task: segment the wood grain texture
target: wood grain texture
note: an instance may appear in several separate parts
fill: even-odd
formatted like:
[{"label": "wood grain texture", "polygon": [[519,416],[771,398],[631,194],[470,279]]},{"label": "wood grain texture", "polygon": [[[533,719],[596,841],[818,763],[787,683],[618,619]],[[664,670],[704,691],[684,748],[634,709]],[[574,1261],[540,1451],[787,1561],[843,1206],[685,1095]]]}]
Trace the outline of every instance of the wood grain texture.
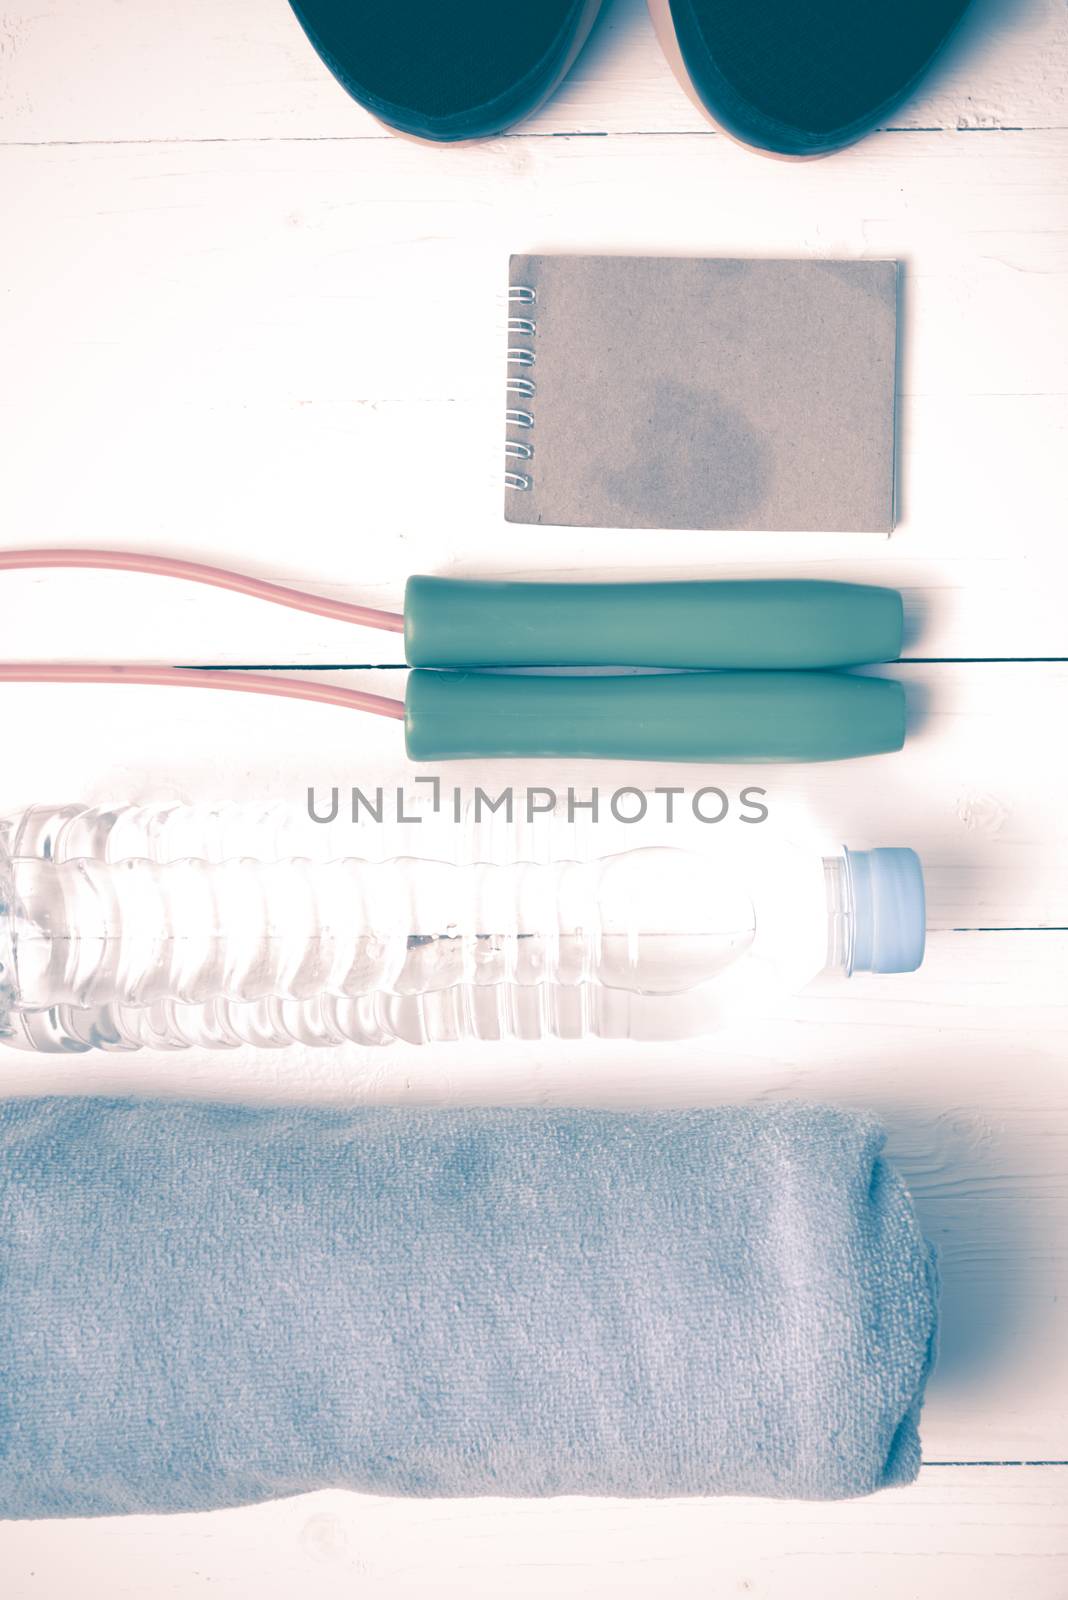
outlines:
[{"label": "wood grain texture", "polygon": [[[230,0],[224,8],[208,0],[148,0],[134,7],[97,0],[71,8],[60,0],[8,0],[0,20],[0,138],[11,142],[319,138],[382,140],[388,136],[330,77],[314,54],[284,0]],[[903,129],[974,129],[1065,126],[1064,91],[1068,54],[1060,0],[976,0],[957,37],[915,95],[893,114],[892,126]],[[715,137],[679,88],[656,44],[643,0],[607,0],[601,20],[571,74],[547,106],[513,135],[522,137],[577,132],[700,132]]]},{"label": "wood grain texture", "polygon": [[[887,581],[908,592],[911,655],[962,657],[1062,655],[1068,366],[1068,132],[947,137],[939,133],[881,134],[833,160],[799,165],[759,160],[723,141],[632,134],[601,140],[510,140],[458,151],[429,151],[399,140],[0,149],[0,173],[12,236],[32,242],[2,264],[0,419],[6,444],[4,525],[20,543],[93,542],[178,551],[384,604],[397,603],[408,571],[577,575],[779,572]],[[895,257],[903,262],[900,430],[901,522],[892,539],[856,534],[629,533],[508,527],[502,522],[504,294],[509,250],[522,249]],[[12,656],[54,654],[61,626],[78,652],[107,656],[114,642],[93,624],[101,608],[123,616],[126,653],[154,659],[349,662],[397,659],[398,644],[229,598],[85,575],[49,577],[46,616],[28,578],[4,577],[6,650]]]},{"label": "wood grain texture", "polygon": [[[1068,920],[1068,835],[1064,827],[1062,723],[1068,698],[1068,663],[935,663],[881,669],[905,682],[911,728],[904,753],[841,763],[765,766],[722,766],[546,760],[442,763],[439,767],[412,768],[404,756],[402,731],[397,722],[323,706],[194,690],[105,687],[17,686],[3,688],[9,746],[21,753],[5,775],[4,811],[35,803],[140,801],[175,795],[191,803],[234,801],[306,806],[307,789],[407,787],[417,797],[414,775],[438,772],[446,789],[548,784],[562,796],[600,786],[605,806],[616,787],[717,784],[735,797],[746,784],[763,787],[772,821],[800,841],[815,837],[856,847],[908,844],[920,851],[928,878],[928,924],[935,929],[1063,927]],[[326,673],[327,680],[402,698],[404,671]],[[71,628],[62,653],[75,657],[82,652]],[[737,811],[721,827],[738,828]],[[359,854],[356,836],[346,847]]]},{"label": "wood grain texture", "polygon": [[[0,1525],[3,1600],[152,1596],[437,1596],[686,1600],[865,1593],[872,1600],[1062,1600],[1068,1592],[1068,1467],[1068,1445],[1068,1087],[1068,832],[1062,820],[1067,663],[1065,626],[1065,463],[1068,428],[1068,15],[1061,0],[974,0],[957,39],[887,131],[828,161],[790,166],[747,156],[698,118],[655,49],[642,0],[613,0],[564,88],[536,118],[500,141],[432,152],[389,138],[328,77],[282,0],[11,1],[0,9],[0,182],[7,249],[0,253],[0,419],[3,544],[104,543],[177,552],[388,607],[411,571],[516,577],[796,575],[894,583],[906,592],[911,736],[903,755],[828,767],[694,770],[544,763],[534,782],[762,784],[781,827],[854,844],[911,843],[924,855],[933,933],[916,976],[827,981],[715,1039],[659,1046],[590,1042],[160,1057],[0,1058],[0,1092],[160,1093],[267,1101],[669,1105],[794,1096],[874,1109],[943,1262],[944,1341],[922,1429],[928,1463],[919,1485],[841,1507],[728,1502],[404,1502],[328,1494],[215,1516]],[[898,258],[902,262],[901,523],[893,537],[513,531],[500,518],[506,256],[525,249]],[[410,783],[397,726],[314,707],[145,690],[3,689],[7,759],[0,810],[47,799],[303,800],[307,785]],[[398,641],[204,591],[106,573],[3,575],[3,656],[397,667]],[[533,781],[527,767],[458,765],[446,776],[466,785]],[[359,670],[338,679],[399,695],[403,672]]]},{"label": "wood grain texture", "polygon": [[417,1503],[325,1493],[256,1508],[207,1515],[8,1525],[3,1529],[7,1600],[61,1594],[75,1572],[80,1600],[140,1600],[148,1594],[210,1594],[217,1600],[246,1600],[249,1595],[303,1596],[303,1600],[421,1600],[430,1595],[447,1600],[616,1600],[718,1600],[741,1595],[761,1600],[796,1600],[797,1595],[862,1594],[873,1600],[964,1600],[988,1594],[1030,1600],[1063,1600],[1068,1544],[1062,1512],[1066,1468],[970,1469],[930,1467],[915,1486],[840,1505],[773,1504],[748,1500],[633,1502],[563,1499],[539,1503],[482,1500]]},{"label": "wood grain texture", "polygon": [[705,1039],[656,1046],[598,1041],[339,1049],[48,1058],[7,1053],[0,1064],[6,1092],[140,1094],[266,1102],[678,1106],[788,1097],[874,1110],[888,1131],[890,1151],[913,1191],[925,1230],[939,1251],[943,1285],[941,1355],[923,1418],[923,1444],[928,1460],[1068,1459],[1068,1090],[1062,1069],[1068,1037],[1068,934],[1061,933],[933,934],[925,965],[915,977],[827,980],[766,1016]]}]

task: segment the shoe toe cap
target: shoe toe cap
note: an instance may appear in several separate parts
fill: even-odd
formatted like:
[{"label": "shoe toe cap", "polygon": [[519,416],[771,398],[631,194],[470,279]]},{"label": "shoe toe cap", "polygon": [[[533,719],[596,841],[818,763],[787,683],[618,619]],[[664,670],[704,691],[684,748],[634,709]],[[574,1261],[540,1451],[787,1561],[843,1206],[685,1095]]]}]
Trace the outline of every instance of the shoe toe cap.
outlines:
[{"label": "shoe toe cap", "polygon": [[516,7],[493,0],[393,0],[372,5],[360,0],[290,0],[298,19],[325,64],[353,97],[383,121],[413,136],[445,142],[487,136],[509,126],[536,106],[561,69],[587,6],[586,0],[542,0]]},{"label": "shoe toe cap", "polygon": [[672,0],[672,8],[683,58],[696,88],[718,120],[745,140],[790,154],[820,153],[845,143],[870,127],[905,94],[937,52],[965,10],[969,0],[747,0]]}]

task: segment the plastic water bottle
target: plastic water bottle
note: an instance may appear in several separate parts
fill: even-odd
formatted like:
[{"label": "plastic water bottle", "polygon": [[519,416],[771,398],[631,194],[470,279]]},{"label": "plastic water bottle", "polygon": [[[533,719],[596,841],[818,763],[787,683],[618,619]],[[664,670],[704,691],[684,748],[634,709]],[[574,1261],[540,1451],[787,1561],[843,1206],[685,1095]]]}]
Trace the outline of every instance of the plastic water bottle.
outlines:
[{"label": "plastic water bottle", "polygon": [[[597,828],[582,839],[548,819],[534,842],[510,828],[510,856],[494,838],[497,860],[411,854],[411,828],[394,854],[388,830],[375,829],[377,853],[334,855],[339,837],[284,809],[172,807],[34,808],[0,825],[0,1038],[9,1045],[43,1051],[211,1048],[560,1036],[671,1038],[704,1034],[738,1011],[800,988],[821,972],[909,972],[922,960],[925,922],[922,871],[908,849],[821,852],[762,837],[743,849],[736,838],[717,835],[603,851]],[[575,847],[572,859],[558,854],[562,841]]]}]

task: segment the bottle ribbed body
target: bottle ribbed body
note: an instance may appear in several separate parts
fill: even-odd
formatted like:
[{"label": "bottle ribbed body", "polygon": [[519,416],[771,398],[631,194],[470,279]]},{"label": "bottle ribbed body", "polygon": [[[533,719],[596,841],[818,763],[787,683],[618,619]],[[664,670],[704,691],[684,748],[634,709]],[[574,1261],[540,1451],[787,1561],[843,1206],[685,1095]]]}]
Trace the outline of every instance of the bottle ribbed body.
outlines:
[{"label": "bottle ribbed body", "polygon": [[19,990],[26,1005],[147,1005],[166,999],[181,1001],[353,998],[373,993],[420,994],[458,985],[597,981],[610,959],[598,920],[599,866],[573,863],[462,866],[413,858],[377,863],[354,859],[329,862],[233,860],[226,861],[14,862],[12,878],[23,926],[18,952]]},{"label": "bottle ribbed body", "polygon": [[[762,947],[780,964],[792,936],[772,902],[760,936],[753,894],[728,847],[704,853],[659,843],[583,860],[548,859],[563,837],[548,818],[538,836],[511,840],[542,860],[331,857],[339,837],[284,809],[144,807],[34,809],[0,825],[4,863],[3,1036],[12,1044],[42,1050],[210,1048],[543,1037],[675,1037],[705,1031],[720,999],[745,988],[741,971],[760,973]],[[793,885],[804,901],[804,978],[828,960],[840,965],[848,930],[848,886],[836,863],[814,856]],[[456,855],[502,839],[487,829],[454,845]],[[375,832],[380,851],[397,844],[387,832]]]},{"label": "bottle ribbed body", "polygon": [[672,1031],[668,1022],[648,1031],[648,1013],[629,993],[584,987],[568,988],[546,985],[527,989],[506,985],[491,989],[456,988],[414,998],[376,994],[345,1000],[327,996],[304,1002],[269,999],[251,1003],[218,1000],[195,1006],[166,1000],[145,1008],[110,1004],[85,1009],[67,1005],[15,1014],[8,1019],[6,1043],[48,1053],[102,1049],[106,1051],[262,1048],[304,1047],[383,1046],[399,1041],[418,1045],[466,1040],[619,1038],[688,1036],[688,1027]]}]

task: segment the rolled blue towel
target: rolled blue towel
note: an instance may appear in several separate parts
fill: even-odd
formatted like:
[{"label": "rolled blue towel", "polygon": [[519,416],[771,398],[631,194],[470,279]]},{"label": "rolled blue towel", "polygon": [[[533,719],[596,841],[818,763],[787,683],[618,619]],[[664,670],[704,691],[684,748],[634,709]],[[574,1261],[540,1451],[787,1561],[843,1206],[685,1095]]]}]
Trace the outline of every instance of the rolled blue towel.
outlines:
[{"label": "rolled blue towel", "polygon": [[918,1414],[932,1353],[936,1304],[932,1260],[901,1182],[881,1156],[882,1136],[869,1119],[837,1110],[791,1106],[627,1114],[578,1110],[270,1110],[159,1102],[41,1099],[0,1105],[0,1516],[21,1517],[210,1509],[331,1486],[396,1495],[753,1495],[836,1499],[911,1480],[919,1466]]}]

